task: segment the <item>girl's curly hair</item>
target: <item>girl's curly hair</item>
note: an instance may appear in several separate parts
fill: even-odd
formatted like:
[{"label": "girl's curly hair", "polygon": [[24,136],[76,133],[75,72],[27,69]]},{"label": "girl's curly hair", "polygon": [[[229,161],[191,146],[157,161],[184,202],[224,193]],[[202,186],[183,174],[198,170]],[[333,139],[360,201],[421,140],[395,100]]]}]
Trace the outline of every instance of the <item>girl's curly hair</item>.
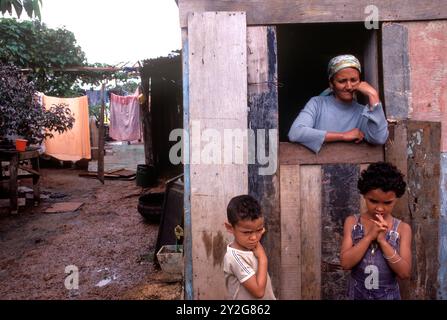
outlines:
[{"label": "girl's curly hair", "polygon": [[405,193],[406,186],[406,182],[404,180],[404,176],[395,166],[390,163],[384,162],[377,162],[369,165],[367,169],[361,172],[361,176],[358,181],[358,188],[361,194],[364,195],[368,192],[372,190],[379,189],[385,192],[394,191],[398,199]]}]

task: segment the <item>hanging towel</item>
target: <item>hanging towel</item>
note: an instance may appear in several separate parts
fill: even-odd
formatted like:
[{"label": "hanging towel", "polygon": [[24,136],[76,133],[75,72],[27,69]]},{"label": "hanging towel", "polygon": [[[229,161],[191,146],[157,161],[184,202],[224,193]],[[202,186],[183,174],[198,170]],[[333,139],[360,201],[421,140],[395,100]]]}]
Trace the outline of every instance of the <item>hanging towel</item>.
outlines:
[{"label": "hanging towel", "polygon": [[110,102],[110,125],[109,134],[114,140],[123,141],[131,141],[141,139],[140,120],[140,109],[138,97],[134,95],[130,96],[119,96],[111,93]]},{"label": "hanging towel", "polygon": [[88,97],[84,96],[77,98],[60,98],[45,96],[43,98],[44,106],[48,109],[55,104],[67,104],[75,120],[74,124],[72,129],[61,134],[55,132],[53,138],[47,138],[45,141],[46,151],[45,153],[60,160],[67,161],[77,161],[83,159],[91,159],[91,153],[90,137],[89,124]]}]

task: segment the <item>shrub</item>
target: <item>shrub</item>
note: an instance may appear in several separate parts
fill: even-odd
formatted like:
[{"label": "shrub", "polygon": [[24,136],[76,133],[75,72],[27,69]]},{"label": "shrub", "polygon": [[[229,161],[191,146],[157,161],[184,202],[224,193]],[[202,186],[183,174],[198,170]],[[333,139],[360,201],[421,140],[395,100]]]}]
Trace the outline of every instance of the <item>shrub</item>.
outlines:
[{"label": "shrub", "polygon": [[24,138],[33,143],[40,143],[44,138],[53,136],[52,132],[62,133],[73,127],[74,119],[69,109],[64,104],[54,105],[47,109],[43,108],[38,101],[35,88],[33,82],[27,82],[20,69],[12,65],[0,63],[0,137],[5,139],[9,136],[19,136]]}]

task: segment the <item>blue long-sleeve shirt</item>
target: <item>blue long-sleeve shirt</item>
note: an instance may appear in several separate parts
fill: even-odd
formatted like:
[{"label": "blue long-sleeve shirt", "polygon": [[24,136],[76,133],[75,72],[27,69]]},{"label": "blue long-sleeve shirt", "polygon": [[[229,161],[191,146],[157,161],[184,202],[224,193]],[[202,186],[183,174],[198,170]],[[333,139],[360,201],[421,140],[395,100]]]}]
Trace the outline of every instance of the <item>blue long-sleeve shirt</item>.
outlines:
[{"label": "blue long-sleeve shirt", "polygon": [[322,147],[327,132],[345,132],[355,128],[360,129],[365,135],[365,140],[373,144],[384,144],[388,137],[388,126],[381,103],[370,111],[368,106],[361,105],[355,101],[349,103],[345,103],[338,100],[332,95],[328,96],[317,96],[310,99],[293,123],[289,131],[288,136],[290,141],[300,143],[317,153]]}]

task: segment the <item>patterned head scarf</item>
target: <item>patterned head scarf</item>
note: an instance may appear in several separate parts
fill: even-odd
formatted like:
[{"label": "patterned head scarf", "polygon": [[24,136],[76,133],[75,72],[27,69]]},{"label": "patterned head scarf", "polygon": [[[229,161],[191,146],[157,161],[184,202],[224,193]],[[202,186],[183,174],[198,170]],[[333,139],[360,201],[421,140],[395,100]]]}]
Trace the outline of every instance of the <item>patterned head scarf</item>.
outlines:
[{"label": "patterned head scarf", "polygon": [[354,68],[361,72],[361,66],[359,61],[355,56],[351,55],[340,55],[331,59],[328,65],[328,76],[330,80],[338,71],[339,71],[346,68]]}]

